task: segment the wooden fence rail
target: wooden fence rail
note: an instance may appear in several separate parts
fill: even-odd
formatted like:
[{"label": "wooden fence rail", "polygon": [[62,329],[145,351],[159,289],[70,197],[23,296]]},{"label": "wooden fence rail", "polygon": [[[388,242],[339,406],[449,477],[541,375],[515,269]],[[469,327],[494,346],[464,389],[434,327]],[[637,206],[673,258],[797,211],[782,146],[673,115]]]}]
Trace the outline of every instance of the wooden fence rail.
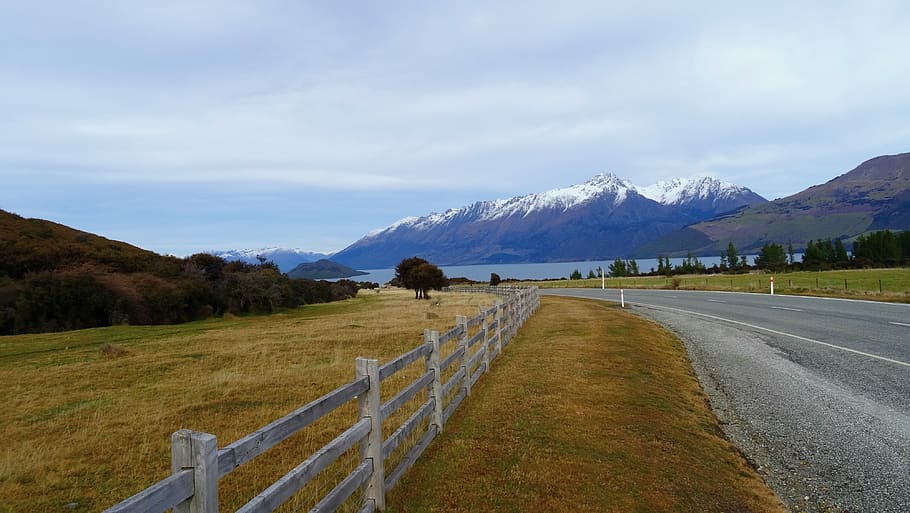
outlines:
[{"label": "wooden fence rail", "polygon": [[[236,513],[267,513],[275,510],[353,447],[360,446],[360,464],[315,505],[311,512],[333,512],[360,490],[359,513],[385,510],[385,495],[422,454],[464,399],[470,395],[472,387],[539,305],[538,288],[500,287],[449,288],[451,292],[473,293],[482,292],[500,295],[503,299],[488,309],[481,308],[475,317],[456,316],[456,326],[444,334],[426,329],[422,344],[380,366],[375,359],[360,358],[356,359],[356,379],[219,450],[215,435],[187,430],[176,431],[172,436],[172,475],[105,511],[104,513],[163,513],[169,509],[177,513],[218,513],[218,483],[221,478],[335,410],[357,398],[359,420],[240,508]],[[380,399],[381,383],[423,358],[425,370],[383,404]],[[408,418],[387,437],[383,439],[382,423],[422,393],[426,396]],[[385,466],[391,456],[403,446],[408,450],[389,473]],[[420,437],[408,449],[405,443],[416,435]]]}]

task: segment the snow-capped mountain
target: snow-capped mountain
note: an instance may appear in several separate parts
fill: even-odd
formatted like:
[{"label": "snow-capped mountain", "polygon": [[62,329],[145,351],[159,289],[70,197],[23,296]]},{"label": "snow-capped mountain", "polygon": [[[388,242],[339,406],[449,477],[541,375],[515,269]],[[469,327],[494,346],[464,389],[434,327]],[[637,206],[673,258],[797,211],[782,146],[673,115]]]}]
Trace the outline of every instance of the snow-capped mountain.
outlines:
[{"label": "snow-capped mountain", "polygon": [[766,201],[748,189],[707,177],[674,180],[645,187],[637,186],[612,174],[599,174],[582,184],[513,198],[477,202],[472,205],[426,216],[401,219],[388,227],[371,233],[333,256],[333,260],[356,267],[367,268],[393,266],[405,257],[419,255],[441,265],[507,262],[513,263],[624,257],[638,246],[683,226],[744,206]]},{"label": "snow-capped mountain", "polygon": [[699,176],[686,179],[679,178],[668,181],[660,181],[653,185],[635,188],[641,195],[665,205],[674,205],[683,206],[690,210],[698,210],[709,217],[724,212],[734,210],[746,204],[751,204],[765,200],[747,188],[706,176]]},{"label": "snow-capped mountain", "polygon": [[283,272],[289,272],[301,263],[311,263],[328,257],[329,255],[311,252],[300,249],[296,249],[275,247],[269,248],[225,250],[219,251],[210,251],[209,253],[229,261],[241,261],[253,264],[259,263],[259,256],[278,265],[279,269]]}]

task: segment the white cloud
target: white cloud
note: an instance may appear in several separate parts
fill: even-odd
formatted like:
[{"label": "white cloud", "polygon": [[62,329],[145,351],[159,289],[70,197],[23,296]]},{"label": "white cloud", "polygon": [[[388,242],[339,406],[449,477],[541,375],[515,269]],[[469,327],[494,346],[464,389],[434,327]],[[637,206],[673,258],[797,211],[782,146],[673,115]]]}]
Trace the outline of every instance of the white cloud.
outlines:
[{"label": "white cloud", "polygon": [[[256,184],[312,191],[308,201],[320,202],[319,191],[463,191],[463,197],[475,200],[567,186],[606,169],[645,183],[705,172],[771,194],[795,192],[807,184],[822,182],[879,152],[905,151],[910,131],[910,68],[903,63],[910,48],[910,6],[894,1],[733,4],[726,2],[548,2],[344,3],[169,1],[141,5],[77,0],[49,8],[33,3],[10,4],[0,24],[0,178],[47,180],[98,183],[243,187]],[[401,203],[392,217],[426,214]],[[378,223],[366,219],[364,233]]]}]

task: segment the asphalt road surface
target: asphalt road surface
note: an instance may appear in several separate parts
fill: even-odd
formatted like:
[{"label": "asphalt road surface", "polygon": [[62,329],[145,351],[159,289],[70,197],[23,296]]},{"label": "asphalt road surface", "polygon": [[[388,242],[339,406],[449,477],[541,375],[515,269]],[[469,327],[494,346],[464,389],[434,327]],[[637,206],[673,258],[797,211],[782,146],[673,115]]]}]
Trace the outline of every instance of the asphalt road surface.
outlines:
[{"label": "asphalt road surface", "polygon": [[[625,290],[626,307],[667,327],[684,340],[695,370],[726,433],[758,469],[791,510],[815,512],[910,512],[910,305],[788,296],[672,290]],[[620,301],[619,291],[594,289],[549,289],[541,293]]]}]

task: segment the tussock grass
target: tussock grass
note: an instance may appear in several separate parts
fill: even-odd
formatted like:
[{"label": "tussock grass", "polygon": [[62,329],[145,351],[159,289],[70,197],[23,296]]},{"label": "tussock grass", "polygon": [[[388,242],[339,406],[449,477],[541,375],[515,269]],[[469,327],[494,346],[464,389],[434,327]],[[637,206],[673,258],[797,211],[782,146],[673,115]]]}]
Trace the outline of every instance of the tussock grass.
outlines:
[{"label": "tussock grass", "polygon": [[[356,356],[378,357],[381,364],[422,343],[424,328],[444,331],[454,326],[456,314],[475,316],[479,305],[493,305],[493,296],[436,293],[431,301],[414,301],[412,291],[364,291],[354,300],[322,305],[313,305],[270,316],[215,319],[175,326],[119,326],[63,333],[0,337],[0,389],[5,400],[0,432],[5,444],[0,453],[0,512],[60,512],[69,503],[79,504],[69,511],[101,511],[170,474],[170,434],[181,427],[216,434],[220,448],[353,379]],[[353,402],[253,462],[234,471],[220,482],[222,511],[233,511],[353,423],[356,414]],[[285,510],[309,509],[315,496],[325,493],[356,461],[356,448],[329,475],[294,498]],[[424,367],[421,361],[394,378],[403,384],[418,376]],[[383,401],[395,393],[393,381],[383,385]]]},{"label": "tussock grass", "polygon": [[[817,272],[767,273],[755,272],[747,274],[693,275],[683,275],[671,277],[643,277],[607,278],[604,285],[608,288],[706,290],[770,293],[770,277],[775,277],[775,293],[905,302],[910,302],[910,268],[889,269],[873,269],[826,271]],[[600,288],[602,284],[601,278],[595,279],[561,280],[538,282],[528,282],[543,288],[563,288],[567,287]]]},{"label": "tussock grass", "polygon": [[631,511],[702,512],[783,512],[784,507],[739,453],[722,435],[716,419],[710,412],[680,341],[662,328],[604,303],[567,298],[543,297],[541,309],[527,323],[447,425],[445,431],[391,493],[389,512],[627,512]]}]

